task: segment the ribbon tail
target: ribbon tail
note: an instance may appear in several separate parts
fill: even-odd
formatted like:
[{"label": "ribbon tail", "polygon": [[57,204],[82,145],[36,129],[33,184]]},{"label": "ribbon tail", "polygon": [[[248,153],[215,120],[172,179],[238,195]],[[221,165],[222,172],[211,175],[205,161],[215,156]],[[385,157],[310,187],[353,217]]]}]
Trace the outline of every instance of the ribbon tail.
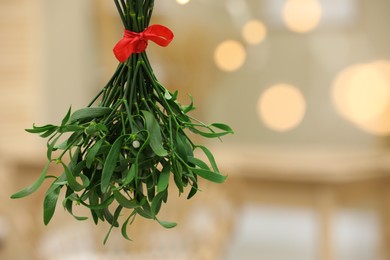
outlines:
[{"label": "ribbon tail", "polygon": [[124,62],[130,57],[133,52],[134,54],[134,46],[133,41],[129,39],[124,38],[118,42],[115,46],[113,50],[115,56],[120,62]]},{"label": "ribbon tail", "polygon": [[168,28],[164,26],[157,24],[156,25],[152,25],[145,30],[144,34],[147,39],[152,41],[161,46],[164,47],[168,46],[172,40],[173,40],[174,36],[173,32]]}]

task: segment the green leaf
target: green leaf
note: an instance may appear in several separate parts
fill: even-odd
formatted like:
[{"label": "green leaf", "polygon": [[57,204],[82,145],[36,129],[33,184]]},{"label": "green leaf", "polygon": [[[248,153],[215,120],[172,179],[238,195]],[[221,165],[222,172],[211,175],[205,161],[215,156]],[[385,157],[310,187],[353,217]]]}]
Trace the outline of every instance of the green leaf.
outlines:
[{"label": "green leaf", "polygon": [[47,192],[44,201],[44,207],[43,205],[44,213],[44,224],[47,226],[54,214],[56,206],[60,192],[62,186],[58,186],[53,183],[52,186],[57,186],[57,188],[56,188],[50,192]]},{"label": "green leaf", "polygon": [[118,206],[114,213],[112,224],[104,240],[103,244],[107,244],[106,243],[108,239],[112,229],[115,225],[115,222],[116,224],[119,217],[120,213],[122,209],[122,206]]},{"label": "green leaf", "polygon": [[174,160],[173,159],[172,164],[173,166],[172,171],[174,179],[174,181],[180,193],[183,193],[184,191],[184,187],[182,179],[182,169],[180,165]]},{"label": "green leaf", "polygon": [[171,170],[170,165],[169,166],[168,164],[164,166],[162,171],[159,176],[159,178],[157,186],[157,192],[159,193],[167,189],[169,183],[170,171]]},{"label": "green leaf", "polygon": [[85,158],[86,162],[86,166],[87,168],[91,168],[92,164],[95,159],[96,156],[105,140],[106,139],[101,139],[98,141],[89,149],[87,154]]},{"label": "green leaf", "polygon": [[197,181],[197,177],[195,174],[195,181],[192,185],[192,187],[187,197],[187,199],[190,199],[197,193],[198,189]]},{"label": "green leaf", "polygon": [[66,174],[64,172],[60,177],[56,178],[56,179],[52,184],[47,191],[47,194],[54,191],[54,190],[60,186],[63,186],[67,184],[66,178]]},{"label": "green leaf", "polygon": [[153,199],[151,203],[151,211],[153,215],[157,215],[160,209],[162,202],[162,201],[166,194],[166,191],[165,191],[158,193]]},{"label": "green leaf", "polygon": [[190,105],[186,106],[182,106],[183,112],[186,114],[191,111],[195,110],[196,108],[193,104],[193,98],[190,94],[189,96],[191,101]]},{"label": "green leaf", "polygon": [[76,178],[75,177],[66,165],[62,162],[61,163],[63,166],[67,179],[69,185],[72,190],[76,191],[80,191],[84,189],[85,187],[77,182]]},{"label": "green leaf", "polygon": [[53,129],[57,129],[58,127],[54,125],[50,124],[46,125],[43,126],[39,127],[38,127],[34,125],[32,129],[26,129],[24,130],[30,133],[42,133]]},{"label": "green leaf", "polygon": [[[90,193],[89,194],[89,199],[90,205],[98,205],[99,201],[99,197],[95,189],[91,189]],[[90,209],[96,216],[98,218],[104,221],[104,218],[102,210],[94,209]],[[97,219],[94,218],[95,224],[97,224]]]},{"label": "green leaf", "polygon": [[187,162],[188,155],[189,156],[193,156],[193,152],[191,144],[188,141],[184,133],[180,133],[178,130],[175,135],[175,139],[176,149],[181,158],[186,162]]},{"label": "green leaf", "polygon": [[210,150],[207,147],[200,145],[196,147],[198,147],[198,148],[202,149],[203,153],[204,152],[208,159],[211,165],[211,166],[215,172],[219,173],[219,170],[214,157]]},{"label": "green leaf", "polygon": [[203,178],[216,183],[223,183],[226,179],[227,177],[217,173],[213,172],[209,170],[196,168],[189,167],[190,170],[195,174]]},{"label": "green leaf", "polygon": [[79,121],[93,119],[101,117],[108,114],[112,112],[112,108],[104,107],[86,107],[88,108],[83,108],[76,111],[71,115],[69,122],[72,123]]},{"label": "green leaf", "polygon": [[51,161],[49,161],[44,168],[40,176],[36,181],[36,182],[29,186],[16,193],[11,196],[12,199],[22,198],[27,196],[31,194],[37,190],[41,185],[45,179]]},{"label": "green leaf", "polygon": [[157,219],[156,219],[159,224],[165,228],[169,229],[172,228],[176,227],[177,225],[177,223],[173,222],[161,221]]},{"label": "green leaf", "polygon": [[[84,160],[79,161],[79,155],[81,154],[77,153],[81,150],[79,149],[77,149],[73,156],[73,158],[71,162],[71,166],[70,168],[74,176],[79,176],[84,168],[86,167],[86,161]],[[78,163],[75,165],[73,164]]]},{"label": "green leaf", "polygon": [[56,145],[53,147],[53,151],[56,150],[65,150],[68,146],[67,142],[69,141],[67,140],[65,140],[65,141],[58,145]]},{"label": "green leaf", "polygon": [[89,208],[89,209],[96,210],[103,210],[108,208],[112,203],[115,199],[114,195],[112,195],[109,197],[100,204],[94,205],[89,205],[86,203],[82,201],[77,201],[79,202],[83,205]]},{"label": "green leaf", "polygon": [[130,199],[132,200],[127,199],[124,195],[123,196],[119,190],[113,190],[113,193],[115,198],[120,205],[126,208],[132,209],[133,208],[139,207],[142,205],[135,199]]},{"label": "green leaf", "polygon": [[109,223],[114,226],[117,227],[119,227],[119,223],[116,221],[114,217],[111,213],[108,208],[104,208],[103,210],[103,214],[108,223]]},{"label": "green leaf", "polygon": [[95,134],[99,132],[103,132],[105,133],[109,132],[107,126],[101,123],[96,124],[96,123],[92,122],[85,130],[85,133],[89,135],[97,135]]},{"label": "green leaf", "polygon": [[67,143],[68,145],[73,144],[74,147],[80,140],[82,136],[83,132],[84,131],[76,131],[78,132],[74,132],[68,139]]},{"label": "green leaf", "polygon": [[88,177],[81,173],[79,174],[81,175],[79,175],[81,179],[83,184],[81,185],[85,188],[86,188],[90,185],[90,181]]},{"label": "green leaf", "polygon": [[54,135],[48,140],[47,145],[47,158],[50,162],[52,159],[52,152],[56,150],[56,144],[59,139],[61,136],[61,134],[57,135],[59,136]]},{"label": "green leaf", "polygon": [[150,206],[148,202],[148,201],[145,200],[145,203],[141,206],[143,207],[140,207],[136,208],[137,213],[143,217],[146,218],[150,219],[154,219],[155,217],[151,210]]},{"label": "green leaf", "polygon": [[198,129],[194,127],[189,127],[190,131],[196,134],[198,134],[204,137],[209,138],[217,138],[231,133],[229,132],[224,131],[222,132],[214,132],[211,128],[210,130],[209,128],[210,132],[205,132]]},{"label": "green leaf", "polygon": [[202,169],[209,170],[210,170],[209,166],[206,163],[199,159],[194,157],[188,157],[188,162],[189,162]]},{"label": "green leaf", "polygon": [[62,203],[63,203],[63,205],[66,209],[76,220],[81,221],[86,220],[89,218],[87,217],[77,216],[73,214],[73,201],[80,202],[81,202],[77,195],[73,191],[70,187],[68,187],[66,193],[65,198]]},{"label": "green leaf", "polygon": [[219,123],[213,123],[209,126],[212,127],[219,129],[228,133],[229,133],[233,134],[234,132],[231,127],[225,124]]},{"label": "green leaf", "polygon": [[114,143],[111,148],[109,152],[105,161],[102,173],[101,182],[101,191],[104,193],[107,189],[110,184],[112,175],[115,169],[116,165],[120,152],[123,141],[125,137],[126,136],[120,136]]},{"label": "green leaf", "polygon": [[[202,126],[210,131],[207,132],[200,130],[196,128],[192,124],[188,124],[188,127],[192,132],[200,135],[207,138],[217,138],[225,135],[234,133],[234,132],[228,125],[220,123],[214,123],[208,126],[204,125]],[[217,132],[212,128],[215,128],[222,131]]]},{"label": "green leaf", "polygon": [[80,130],[84,131],[84,127],[79,125],[64,125],[66,126],[61,126],[58,130],[59,133],[73,132],[80,131]]},{"label": "green leaf", "polygon": [[[155,196],[155,187],[153,182],[152,180],[151,182],[152,178],[148,178],[146,182],[147,182],[147,196],[149,201],[152,201]],[[148,184],[149,182],[149,186]]]},{"label": "green leaf", "polygon": [[168,155],[168,152],[164,149],[163,144],[160,127],[157,121],[153,115],[153,114],[147,111],[143,110],[141,111],[143,114],[145,119],[146,127],[146,128],[150,134],[150,146],[154,153],[159,156],[162,157]]},{"label": "green leaf", "polygon": [[132,182],[135,178],[138,171],[138,164],[139,163],[135,162],[130,166],[130,169],[126,176],[125,180],[124,180],[122,185],[119,187],[122,188]]},{"label": "green leaf", "polygon": [[63,119],[61,123],[61,126],[63,126],[69,121],[71,113],[71,108],[70,106],[66,115]]},{"label": "green leaf", "polygon": [[148,219],[152,219],[154,218],[151,214],[146,212],[146,211],[139,207],[140,208],[137,208],[135,209],[138,214],[143,217]]},{"label": "green leaf", "polygon": [[[122,236],[127,240],[132,241],[129,237],[127,233],[127,227],[129,223],[129,220],[130,222],[131,224],[134,219],[136,215],[136,211],[134,210],[129,216],[123,224],[121,230]],[[132,221],[130,221],[130,219],[133,217]]]},{"label": "green leaf", "polygon": [[40,135],[40,137],[44,138],[48,137],[53,134],[53,133],[57,131],[58,128],[56,127],[51,129],[50,129]]}]

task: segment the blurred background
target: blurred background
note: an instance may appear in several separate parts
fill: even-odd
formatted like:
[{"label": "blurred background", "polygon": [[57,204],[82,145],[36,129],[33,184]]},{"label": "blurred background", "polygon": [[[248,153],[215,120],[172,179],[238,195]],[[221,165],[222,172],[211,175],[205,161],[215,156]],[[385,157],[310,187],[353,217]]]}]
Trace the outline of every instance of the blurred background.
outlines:
[{"label": "blurred background", "polygon": [[[112,0],[0,0],[0,199],[0,259],[152,259],[369,260],[390,260],[390,36],[388,32],[390,0],[172,0],[156,1],[153,22],[168,26],[175,34],[175,40],[165,49],[150,43],[147,51],[156,74],[163,85],[171,91],[179,90],[181,103],[189,103],[191,93],[198,109],[192,114],[205,122],[225,122],[235,130],[235,134],[220,141],[206,142],[214,153],[223,173],[229,175],[227,182],[221,185],[201,182],[202,192],[189,202],[172,187],[170,200],[161,213],[163,219],[179,222],[178,228],[166,230],[154,222],[137,219],[128,231],[133,242],[124,241],[119,230],[114,230],[106,246],[101,245],[109,225],[94,226],[91,220],[78,222],[65,212],[60,202],[52,222],[47,226],[43,225],[42,203],[47,185],[31,196],[21,200],[11,201],[10,195],[33,182],[39,175],[45,163],[45,140],[23,131],[33,124],[59,123],[70,105],[75,109],[85,106],[106,83],[118,64],[111,49],[122,36],[123,29]],[[59,169],[52,167],[51,174],[60,174]],[[77,208],[80,215],[89,213]]]}]

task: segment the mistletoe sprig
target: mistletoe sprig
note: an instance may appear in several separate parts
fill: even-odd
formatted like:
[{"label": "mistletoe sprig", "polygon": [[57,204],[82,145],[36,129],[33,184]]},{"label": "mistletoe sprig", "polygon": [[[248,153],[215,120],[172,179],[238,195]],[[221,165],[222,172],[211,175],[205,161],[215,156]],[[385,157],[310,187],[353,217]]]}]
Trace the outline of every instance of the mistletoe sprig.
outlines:
[{"label": "mistletoe sprig", "polygon": [[[125,61],[120,63],[111,79],[87,107],[74,111],[69,110],[59,125],[34,126],[26,131],[47,139],[47,163],[40,176],[34,184],[14,194],[11,198],[22,198],[36,191],[46,179],[54,179],[45,196],[44,203],[44,223],[48,224],[54,214],[61,190],[65,190],[65,197],[62,202],[65,209],[78,220],[86,220],[86,216],[76,216],[73,212],[74,204],[89,208],[94,222],[107,221],[111,226],[104,241],[105,243],[113,227],[119,227],[120,216],[126,216],[121,225],[122,236],[128,240],[127,227],[137,215],[158,221],[164,228],[173,228],[177,223],[163,221],[157,218],[161,206],[168,201],[168,187],[172,178],[180,194],[184,192],[186,187],[190,187],[187,198],[194,196],[198,190],[198,177],[217,183],[225,182],[226,176],[221,175],[211,151],[207,147],[193,143],[186,133],[191,132],[207,138],[217,138],[234,132],[229,126],[219,123],[205,124],[188,115],[195,107],[192,102],[186,107],[177,102],[178,92],[171,93],[159,83],[154,74],[145,52],[134,51]],[[114,0],[126,30],[134,32],[141,32],[148,28],[153,8],[153,1],[141,0]],[[51,163],[62,165],[63,173],[59,176],[49,176],[48,170]],[[195,149],[201,151],[207,160],[198,159],[194,154]]]}]

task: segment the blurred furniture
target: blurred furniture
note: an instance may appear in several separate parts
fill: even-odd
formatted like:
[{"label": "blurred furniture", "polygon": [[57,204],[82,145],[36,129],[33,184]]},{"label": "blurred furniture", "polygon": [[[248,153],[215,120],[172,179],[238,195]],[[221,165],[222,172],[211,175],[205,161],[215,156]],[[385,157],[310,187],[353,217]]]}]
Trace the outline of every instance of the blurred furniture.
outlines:
[{"label": "blurred furniture", "polygon": [[[229,148],[221,144],[220,149],[216,150],[216,155],[221,163],[221,171],[229,175],[227,184],[230,194],[242,208],[246,205],[269,205],[281,207],[306,208],[311,209],[318,213],[320,226],[320,260],[348,259],[352,258],[340,258],[341,253],[337,244],[339,233],[335,217],[344,209],[356,209],[374,213],[379,219],[379,237],[375,238],[378,242],[375,259],[389,259],[390,229],[390,163],[388,150],[339,147],[265,146],[261,147],[236,145]],[[359,252],[359,248],[355,248],[356,252]],[[364,257],[360,259],[372,259]]]}]

